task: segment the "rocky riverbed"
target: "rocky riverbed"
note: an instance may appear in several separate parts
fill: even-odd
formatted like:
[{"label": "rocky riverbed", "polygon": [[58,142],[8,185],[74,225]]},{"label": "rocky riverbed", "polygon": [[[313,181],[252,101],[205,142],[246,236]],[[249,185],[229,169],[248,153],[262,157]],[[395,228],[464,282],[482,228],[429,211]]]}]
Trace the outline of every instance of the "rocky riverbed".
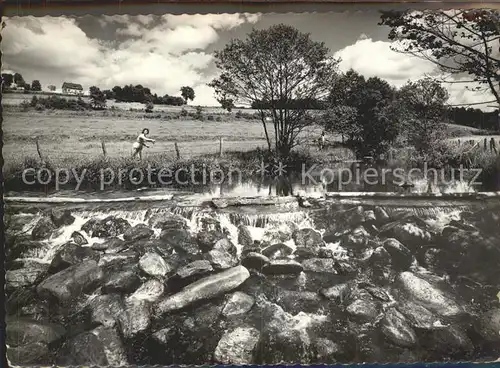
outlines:
[{"label": "rocky riverbed", "polygon": [[496,360],[500,355],[500,305],[497,294],[500,290],[500,209],[437,211],[430,216],[372,206],[322,204],[311,208],[261,216],[230,214],[208,208],[177,211],[166,209],[135,212],[47,210],[39,211],[12,211],[5,217],[6,231],[7,344],[9,360],[15,364],[102,365],[149,364],[242,364],[386,362]]}]

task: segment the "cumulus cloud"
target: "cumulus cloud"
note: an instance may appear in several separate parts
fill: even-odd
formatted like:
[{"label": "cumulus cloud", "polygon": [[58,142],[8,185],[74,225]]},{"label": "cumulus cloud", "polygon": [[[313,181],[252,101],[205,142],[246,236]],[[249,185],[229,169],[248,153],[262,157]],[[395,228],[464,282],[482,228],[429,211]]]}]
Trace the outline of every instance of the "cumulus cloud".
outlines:
[{"label": "cumulus cloud", "polygon": [[[415,81],[429,75],[437,77],[441,79],[443,77],[436,66],[432,62],[409,55],[393,51],[391,46],[398,46],[388,41],[374,41],[363,34],[355,43],[342,49],[335,53],[335,57],[342,58],[339,66],[340,70],[345,72],[351,68],[366,77],[373,77],[377,76],[387,81],[396,87],[400,87],[408,81]],[[477,103],[491,100],[492,96],[487,93],[471,90],[478,85],[469,84],[469,89],[464,87],[468,84],[460,83],[447,84],[447,83],[442,85],[449,90],[450,97],[448,102],[451,104],[460,104]],[[470,78],[458,78],[454,80],[470,80]]]},{"label": "cumulus cloud", "polygon": [[[95,84],[102,88],[111,88],[116,85],[133,84],[141,84],[149,87],[155,92],[161,95],[165,94],[178,95],[180,87],[188,85],[193,87],[197,96],[196,103],[211,105],[217,105],[213,92],[206,84],[212,79],[211,67],[213,63],[213,56],[203,51],[219,39],[219,32],[232,29],[247,23],[254,23],[259,19],[259,15],[233,14],[215,14],[211,15],[168,15],[164,16],[146,15],[132,16],[124,15],[102,16],[97,19],[97,24],[102,27],[103,37],[90,38],[76,19],[61,17],[56,18],[14,17],[6,20],[7,25],[2,32],[2,48],[4,59],[4,70],[11,69],[22,74],[27,82],[38,78],[45,87],[50,84],[61,85],[65,80],[83,84],[85,89]],[[109,41],[109,31],[117,35],[113,41]]]}]

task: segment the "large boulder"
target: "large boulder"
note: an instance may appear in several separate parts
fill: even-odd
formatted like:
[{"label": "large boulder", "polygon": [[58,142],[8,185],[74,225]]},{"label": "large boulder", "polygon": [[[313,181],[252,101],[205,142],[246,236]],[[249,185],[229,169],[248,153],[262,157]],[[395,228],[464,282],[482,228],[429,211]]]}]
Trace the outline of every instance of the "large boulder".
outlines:
[{"label": "large boulder", "polygon": [[46,217],[42,217],[37,223],[32,230],[32,231],[31,235],[33,240],[40,240],[49,238],[50,236],[56,228],[56,227],[50,219]]},{"label": "large boulder", "polygon": [[296,275],[300,274],[303,270],[303,266],[296,261],[288,259],[278,259],[276,260],[272,260],[262,268],[262,273],[270,275],[283,275],[287,274]]},{"label": "large boulder", "polygon": [[213,230],[211,231],[201,231],[197,233],[196,237],[197,243],[202,251],[205,252],[212,250],[217,241],[218,241],[224,238],[225,236],[222,232]]},{"label": "large boulder", "polygon": [[117,322],[122,335],[125,339],[129,339],[133,338],[150,327],[151,321],[150,307],[146,301],[133,299],[129,299],[125,301],[124,310],[118,315]]},{"label": "large boulder", "polygon": [[298,229],[293,232],[292,237],[297,247],[314,248],[318,248],[323,245],[323,241],[321,233],[311,228],[304,228],[302,229]]},{"label": "large boulder", "polygon": [[63,338],[66,332],[63,326],[56,324],[37,321],[29,319],[21,318],[18,316],[6,317],[6,343],[10,346],[14,347],[17,346],[21,346],[34,343],[39,343],[50,344]]},{"label": "large boulder", "polygon": [[411,265],[413,261],[413,257],[411,251],[397,240],[393,238],[389,238],[384,241],[383,246],[391,256],[393,268],[399,271],[404,271],[408,270]]},{"label": "large boulder", "polygon": [[346,311],[353,321],[358,321],[363,323],[367,322],[371,322],[375,320],[379,313],[379,308],[375,302],[367,298],[359,299],[354,301],[347,306]]},{"label": "large boulder", "polygon": [[156,253],[152,252],[148,252],[140,258],[139,263],[139,267],[142,271],[151,276],[165,276],[172,271],[171,267],[165,261],[161,256]]},{"label": "large boulder", "polygon": [[71,243],[67,243],[57,252],[52,261],[50,265],[49,272],[52,273],[56,273],[64,269],[74,265],[80,264],[85,261],[90,260],[98,261],[100,256],[98,252],[88,247],[84,247]]},{"label": "large boulder", "polygon": [[42,299],[55,300],[60,304],[64,304],[72,301],[82,293],[96,287],[102,280],[104,276],[102,269],[98,266],[96,262],[91,259],[80,264],[69,267],[49,277],[40,283],[37,287],[37,293]]},{"label": "large boulder", "polygon": [[219,363],[224,364],[253,364],[253,352],[259,340],[260,334],[259,330],[252,327],[239,327],[227,332],[220,340],[214,352],[214,360]]},{"label": "large boulder", "polygon": [[406,347],[412,347],[418,344],[417,336],[415,332],[406,320],[404,316],[399,312],[395,309],[390,309],[385,315],[380,324],[380,327],[383,334],[388,341],[397,346]]},{"label": "large boulder", "polygon": [[182,309],[198,301],[210,299],[230,291],[241,285],[250,275],[249,271],[244,266],[237,266],[214,275],[210,275],[187,286],[178,293],[167,297],[163,299],[157,304],[155,310],[157,316],[171,311]]},{"label": "large boulder", "polygon": [[123,301],[120,295],[114,294],[108,295],[101,295],[97,296],[89,302],[88,306],[90,310],[91,318],[92,323],[102,325],[106,327],[111,327],[115,326],[117,316],[123,311],[124,307]]},{"label": "large boulder", "polygon": [[244,314],[248,312],[252,308],[255,303],[255,299],[251,296],[242,292],[238,291],[229,296],[228,300],[222,311],[222,314],[227,317],[236,316]]},{"label": "large boulder", "polygon": [[139,287],[140,283],[140,279],[135,269],[129,268],[131,269],[120,270],[110,273],[108,272],[106,276],[101,290],[104,293],[128,293],[133,291]]},{"label": "large boulder", "polygon": [[125,231],[123,235],[124,240],[129,241],[136,241],[142,239],[147,239],[151,238],[154,234],[154,231],[144,224],[139,224],[133,227],[132,227]]},{"label": "large boulder", "polygon": [[58,361],[60,365],[70,366],[71,365],[80,366],[84,365],[93,366],[105,366],[109,365],[104,346],[98,337],[91,332],[84,332],[67,341],[59,354]]},{"label": "large boulder", "polygon": [[161,231],[160,237],[165,243],[172,247],[178,252],[183,253],[189,255],[196,255],[200,253],[200,249],[197,241],[187,230],[183,229],[166,229]]},{"label": "large boulder", "polygon": [[130,297],[130,299],[147,301],[150,302],[155,302],[164,294],[165,290],[165,284],[159,280],[151,279],[140,286]]},{"label": "large boulder", "polygon": [[101,326],[100,326],[91,331],[98,339],[102,345],[109,365],[112,366],[119,367],[128,365],[128,361],[125,348],[116,330],[117,329]]},{"label": "large boulder", "polygon": [[304,272],[324,273],[328,273],[337,274],[337,270],[335,269],[336,261],[330,258],[311,258],[301,262]]},{"label": "large boulder", "polygon": [[399,302],[396,308],[399,312],[403,314],[408,322],[413,328],[425,330],[429,330],[434,329],[441,328],[443,325],[437,316],[426,308],[414,302],[404,300]]},{"label": "large boulder", "polygon": [[186,280],[193,281],[200,278],[214,271],[214,270],[211,264],[208,260],[197,260],[179,268],[176,273],[175,276],[182,280]]},{"label": "large boulder", "polygon": [[259,253],[255,252],[249,252],[242,258],[241,263],[244,267],[251,269],[259,270],[260,271],[266,265],[270,262],[269,258]]},{"label": "large boulder", "polygon": [[14,365],[25,366],[32,365],[42,365],[47,362],[47,358],[49,353],[48,345],[44,343],[38,342],[34,342],[25,345],[14,347],[8,347],[6,352],[8,361]]},{"label": "large boulder", "polygon": [[48,265],[44,263],[40,263],[35,261],[25,262],[24,261],[23,268],[15,269],[6,271],[5,276],[5,285],[8,290],[29,286],[34,285],[41,276],[45,274],[48,269]]},{"label": "large boulder", "polygon": [[230,268],[236,266],[239,262],[237,257],[227,251],[218,249],[213,249],[204,255],[205,259],[216,269],[221,270]]},{"label": "large boulder", "polygon": [[181,216],[170,213],[157,213],[152,216],[148,221],[148,226],[152,228],[164,230],[179,229],[187,229],[187,223],[186,219]]},{"label": "large boulder", "polygon": [[262,254],[270,259],[274,259],[283,258],[288,256],[292,254],[293,250],[292,248],[283,243],[276,243],[278,244],[273,244],[265,248],[261,251]]},{"label": "large boulder", "polygon": [[131,226],[127,220],[113,216],[109,216],[106,218],[101,220],[95,219],[90,219],[82,226],[82,230],[86,232],[90,237],[97,237],[102,238],[115,237],[125,233]]},{"label": "large boulder", "polygon": [[421,276],[411,272],[401,272],[396,278],[394,284],[395,292],[403,299],[409,300],[421,305],[440,316],[447,317],[456,317],[464,314],[465,310],[463,305],[457,301],[455,297],[449,292],[445,290],[436,283],[425,279]]},{"label": "large boulder", "polygon": [[238,243],[243,246],[249,246],[253,245],[253,240],[250,232],[247,226],[243,225],[239,225],[238,228]]},{"label": "large boulder", "polygon": [[500,341],[500,308],[494,308],[480,315],[475,325],[475,329],[482,338],[487,341],[496,342]]},{"label": "large boulder", "polygon": [[59,227],[63,226],[67,226],[73,224],[75,220],[75,218],[71,213],[69,210],[57,209],[52,209],[50,212],[50,217],[55,226]]}]

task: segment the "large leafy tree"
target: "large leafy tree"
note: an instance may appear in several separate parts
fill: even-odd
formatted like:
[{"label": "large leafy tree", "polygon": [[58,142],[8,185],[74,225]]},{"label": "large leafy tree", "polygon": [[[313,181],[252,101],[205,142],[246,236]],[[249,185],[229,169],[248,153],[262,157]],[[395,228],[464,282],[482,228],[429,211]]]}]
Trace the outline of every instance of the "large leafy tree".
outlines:
[{"label": "large leafy tree", "polygon": [[39,80],[33,80],[31,86],[31,90],[36,91],[41,91],[42,89],[42,88],[41,84]]},{"label": "large leafy tree", "polygon": [[[382,13],[380,24],[390,27],[389,38],[394,41],[398,41],[393,46],[394,50],[419,57],[433,62],[445,75],[446,80],[452,82],[479,83],[479,89],[490,92],[498,104],[500,104],[500,50],[499,46],[500,34],[499,14],[497,10],[449,10],[445,11],[427,10],[425,11],[391,11]],[[458,77],[462,80],[458,81],[448,77]]]},{"label": "large leafy tree", "polygon": [[328,100],[329,106],[323,117],[323,122],[327,130],[341,134],[347,138],[346,144],[350,145],[355,150],[359,156],[368,155],[376,155],[384,152],[396,139],[400,131],[399,118],[396,103],[396,90],[386,82],[377,77],[366,79],[352,69],[336,78]]},{"label": "large leafy tree", "polygon": [[[215,52],[216,65],[221,74],[208,85],[214,88],[216,96],[220,103],[229,108],[235,103],[251,105],[257,101],[262,102],[259,110],[269,150],[276,152],[280,159],[288,158],[291,150],[297,143],[297,137],[306,126],[312,124],[310,112],[305,108],[293,103],[298,100],[321,100],[326,98],[334,78],[338,61],[329,55],[329,49],[321,42],[314,42],[309,34],[305,34],[290,26],[279,24],[264,30],[252,30],[244,40],[231,40],[223,50]],[[266,121],[270,116],[273,131],[269,131]]]},{"label": "large leafy tree", "polygon": [[89,88],[90,96],[90,101],[92,108],[97,109],[102,109],[106,108],[106,97],[104,93],[97,86],[93,86]]},{"label": "large leafy tree", "polygon": [[401,116],[404,120],[408,141],[411,144],[421,153],[429,152],[436,144],[442,140],[444,132],[444,123],[447,118],[447,109],[445,104],[449,96],[447,90],[443,88],[439,82],[430,78],[425,78],[415,82],[409,82],[400,89],[399,93],[399,105]]},{"label": "large leafy tree", "polygon": [[180,88],[181,94],[181,95],[184,99],[186,103],[190,100],[193,101],[195,97],[195,94],[194,89],[188,86],[184,86]]}]

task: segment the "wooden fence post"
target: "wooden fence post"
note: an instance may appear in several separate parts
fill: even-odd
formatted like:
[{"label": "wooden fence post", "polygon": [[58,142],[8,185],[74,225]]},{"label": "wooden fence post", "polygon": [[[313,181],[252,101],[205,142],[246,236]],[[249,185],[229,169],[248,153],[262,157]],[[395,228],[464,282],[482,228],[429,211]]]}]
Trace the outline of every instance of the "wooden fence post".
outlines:
[{"label": "wooden fence post", "polygon": [[223,155],[223,137],[220,137],[219,140],[219,156],[222,157]]},{"label": "wooden fence post", "polygon": [[43,162],[44,160],[43,155],[42,155],[40,147],[38,137],[36,140],[36,145],[37,151],[41,161]]},{"label": "wooden fence post", "polygon": [[107,153],[105,143],[103,140],[101,143],[103,154],[104,157],[107,157]]},{"label": "wooden fence post", "polygon": [[174,143],[176,154],[177,159],[180,159],[180,153],[179,148],[177,142],[174,142]]}]

